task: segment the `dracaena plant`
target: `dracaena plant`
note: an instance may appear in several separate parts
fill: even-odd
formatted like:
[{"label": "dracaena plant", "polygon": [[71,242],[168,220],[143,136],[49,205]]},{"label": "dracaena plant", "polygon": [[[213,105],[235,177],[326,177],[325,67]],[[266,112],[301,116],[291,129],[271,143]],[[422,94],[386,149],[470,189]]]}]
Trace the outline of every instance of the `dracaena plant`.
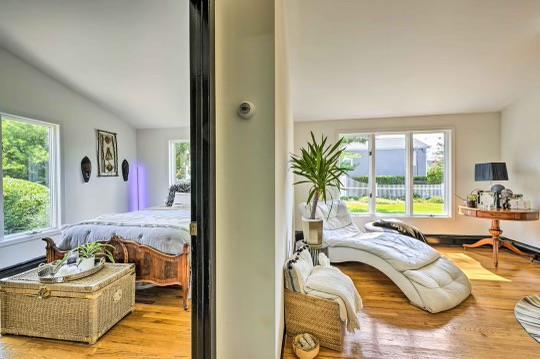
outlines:
[{"label": "dracaena plant", "polygon": [[343,153],[346,147],[342,146],[343,137],[335,144],[327,144],[327,136],[321,136],[321,140],[317,141],[312,131],[311,134],[311,141],[307,143],[307,148],[302,147],[299,155],[291,154],[291,167],[294,174],[303,178],[293,184],[310,184],[307,202],[310,207],[310,219],[315,219],[316,211],[319,200],[326,201],[331,193],[331,189],[340,190],[343,185],[340,179],[350,169],[340,164]]}]

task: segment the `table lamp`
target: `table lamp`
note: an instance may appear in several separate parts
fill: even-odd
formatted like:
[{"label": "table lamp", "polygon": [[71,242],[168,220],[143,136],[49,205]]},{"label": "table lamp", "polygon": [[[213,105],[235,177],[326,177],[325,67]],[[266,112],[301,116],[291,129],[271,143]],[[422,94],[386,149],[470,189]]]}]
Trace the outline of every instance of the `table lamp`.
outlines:
[{"label": "table lamp", "polygon": [[[508,174],[506,164],[505,162],[491,162],[489,163],[485,163],[475,164],[475,181],[508,181]],[[501,192],[506,188],[500,184],[494,184],[491,188],[491,192],[495,193],[496,199],[496,204],[497,210],[501,208],[500,204]]]}]

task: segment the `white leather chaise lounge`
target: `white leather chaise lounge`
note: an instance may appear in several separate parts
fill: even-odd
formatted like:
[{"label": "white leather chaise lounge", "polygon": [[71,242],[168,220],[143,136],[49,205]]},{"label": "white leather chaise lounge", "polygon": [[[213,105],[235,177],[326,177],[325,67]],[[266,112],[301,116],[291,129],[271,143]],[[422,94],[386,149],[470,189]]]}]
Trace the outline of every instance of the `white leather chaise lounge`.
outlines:
[{"label": "white leather chaise lounge", "polygon": [[416,239],[398,234],[384,232],[378,233],[362,233],[353,222],[349,212],[344,203],[336,200],[333,205],[321,203],[318,209],[318,215],[324,219],[324,232],[323,237],[329,246],[328,252],[331,263],[350,262],[359,262],[367,264],[381,271],[393,281],[402,291],[413,305],[432,313],[436,313],[453,308],[466,299],[471,294],[471,285],[467,277],[455,264],[428,245]]}]

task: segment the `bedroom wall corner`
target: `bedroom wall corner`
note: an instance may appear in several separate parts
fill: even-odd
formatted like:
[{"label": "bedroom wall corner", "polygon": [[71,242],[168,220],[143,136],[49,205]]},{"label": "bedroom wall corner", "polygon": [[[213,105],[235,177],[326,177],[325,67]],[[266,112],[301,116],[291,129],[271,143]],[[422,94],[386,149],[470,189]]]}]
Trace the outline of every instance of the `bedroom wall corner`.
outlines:
[{"label": "bedroom wall corner", "polygon": [[[169,142],[172,140],[184,140],[189,141],[190,137],[189,127],[178,127],[174,128],[142,129],[137,129],[136,133],[137,149],[137,172],[138,176],[137,195],[138,209],[142,209],[154,206],[163,205],[168,194],[169,182]],[[186,115],[189,116],[189,108]]]}]

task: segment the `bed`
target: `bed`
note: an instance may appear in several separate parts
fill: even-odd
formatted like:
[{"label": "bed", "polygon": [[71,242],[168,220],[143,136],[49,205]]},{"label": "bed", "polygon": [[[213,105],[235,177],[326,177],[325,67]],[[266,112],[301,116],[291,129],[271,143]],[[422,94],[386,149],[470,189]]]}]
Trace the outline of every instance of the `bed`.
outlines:
[{"label": "bed", "polygon": [[132,212],[104,215],[62,227],[62,239],[57,245],[52,238],[44,238],[47,244],[47,258],[49,262],[62,258],[65,252],[80,245],[97,241],[111,244],[116,247],[115,258],[117,262],[136,263],[137,282],[148,283],[160,286],[175,285],[180,285],[182,289],[184,310],[188,308],[187,301],[190,283],[190,249],[191,237],[189,231],[189,226],[191,215],[190,207],[171,207],[165,206]]}]

